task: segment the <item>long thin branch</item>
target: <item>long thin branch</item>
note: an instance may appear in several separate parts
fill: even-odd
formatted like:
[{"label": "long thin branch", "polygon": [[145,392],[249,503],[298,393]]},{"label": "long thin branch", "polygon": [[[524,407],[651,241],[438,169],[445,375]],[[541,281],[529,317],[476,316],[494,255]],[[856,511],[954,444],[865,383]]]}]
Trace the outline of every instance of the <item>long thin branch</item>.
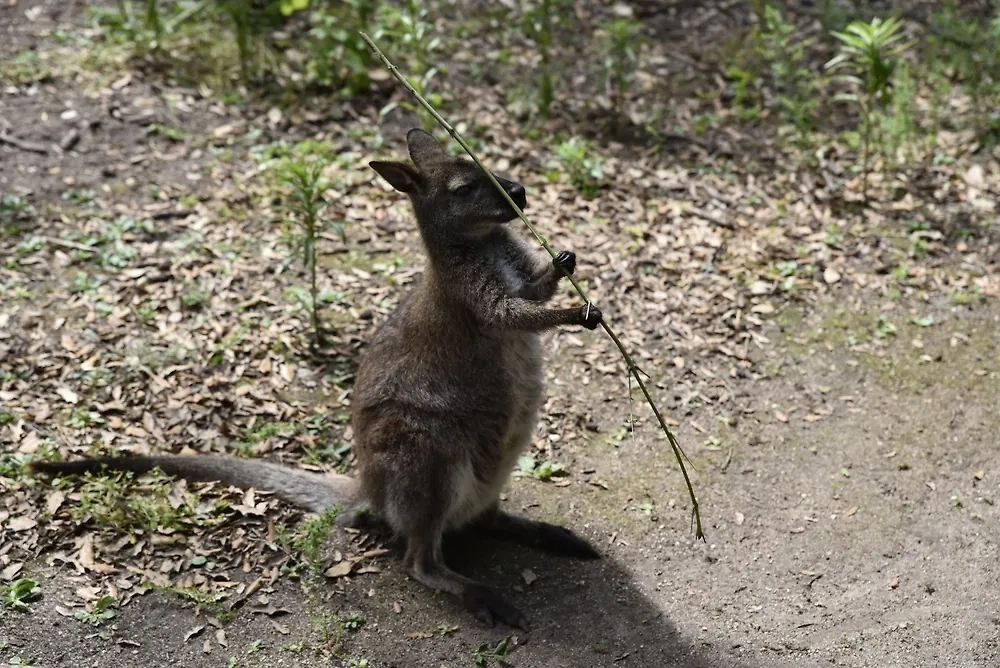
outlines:
[{"label": "long thin branch", "polygon": [[[555,253],[546,240],[539,232],[496,179],[490,170],[486,168],[452,125],[439,114],[421,95],[388,59],[366,33],[360,31],[360,34],[388,70],[433,117],[465,151],[485,174],[504,197],[543,248],[554,258]],[[671,447],[682,472],[692,504],[692,516],[697,538],[705,540],[698,503],[690,478],[684,463],[686,457],[653,400],[641,376],[642,372],[605,319],[600,324],[616,346],[655,416]],[[566,277],[580,296],[588,303],[591,303],[585,292],[572,276],[564,271]]]}]

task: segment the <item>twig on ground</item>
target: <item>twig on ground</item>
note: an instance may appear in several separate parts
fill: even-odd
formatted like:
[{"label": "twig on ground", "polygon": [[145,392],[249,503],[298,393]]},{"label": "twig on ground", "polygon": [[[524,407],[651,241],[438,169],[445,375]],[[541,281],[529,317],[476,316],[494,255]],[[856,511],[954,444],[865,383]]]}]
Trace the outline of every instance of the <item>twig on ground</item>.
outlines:
[{"label": "twig on ground", "polygon": [[49,150],[46,146],[37,143],[19,139],[6,133],[0,133],[0,143],[5,143],[16,148],[26,151],[42,154],[48,154]]},{"label": "twig on ground", "polygon": [[[490,171],[483,164],[451,124],[438,113],[386,57],[371,38],[364,32],[359,33],[389,71],[407,90],[416,99],[465,151],[490,180],[545,250],[554,258],[555,253],[546,240],[537,230]],[[642,379],[643,371],[639,368],[614,331],[604,318],[601,325],[618,349],[627,367],[628,371],[635,379],[641,391],[668,440],[683,475],[692,504],[692,516],[697,538],[705,540],[698,503],[690,478],[684,463],[686,456],[666,423]],[[576,291],[587,304],[591,303],[585,292],[570,274],[563,272]]]},{"label": "twig on ground", "polygon": [[46,243],[84,252],[93,253],[99,253],[98,249],[79,243],[68,240],[50,237],[43,237],[42,240]]}]

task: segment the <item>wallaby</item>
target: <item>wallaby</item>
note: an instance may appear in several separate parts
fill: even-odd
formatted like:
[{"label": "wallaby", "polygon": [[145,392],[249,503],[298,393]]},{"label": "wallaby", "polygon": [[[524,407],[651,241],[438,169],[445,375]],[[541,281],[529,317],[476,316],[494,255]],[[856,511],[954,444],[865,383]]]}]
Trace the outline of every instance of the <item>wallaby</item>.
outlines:
[{"label": "wallaby", "polygon": [[[449,156],[432,134],[413,128],[406,136],[411,163],[377,160],[368,164],[393,187],[409,196],[428,259],[423,275],[374,335],[359,364],[351,404],[358,477],[319,475],[267,462],[220,456],[137,456],[35,464],[35,470],[51,473],[81,473],[106,467],[142,473],[158,467],[165,473],[193,480],[217,480],[234,486],[273,490],[278,496],[317,513],[339,504],[355,513],[371,512],[406,542],[405,564],[412,577],[430,588],[455,594],[476,617],[491,626],[497,621],[527,630],[526,617],[494,591],[449,569],[442,556],[443,535],[469,526],[553,552],[581,558],[600,557],[589,543],[562,527],[511,515],[498,508],[499,496],[520,454],[529,446],[542,398],[544,377],[539,332],[561,325],[580,325],[594,330],[603,316],[593,305],[553,310],[542,305],[554,296],[562,271],[574,272],[576,256],[563,250],[551,262],[545,253],[529,248],[507,225],[517,214],[484,173],[469,160]],[[496,177],[513,201],[526,208],[526,192],[520,184]]]}]

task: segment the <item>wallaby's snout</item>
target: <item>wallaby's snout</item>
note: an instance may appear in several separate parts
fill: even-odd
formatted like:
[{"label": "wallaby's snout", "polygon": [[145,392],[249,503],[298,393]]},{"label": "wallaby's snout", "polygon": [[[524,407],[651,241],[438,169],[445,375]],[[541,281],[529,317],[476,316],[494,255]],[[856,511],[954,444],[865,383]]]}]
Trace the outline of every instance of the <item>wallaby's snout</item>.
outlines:
[{"label": "wallaby's snout", "polygon": [[[527,207],[526,192],[524,187],[519,183],[511,181],[494,174],[498,181],[503,187],[514,202],[519,208],[523,210]],[[516,217],[516,213],[513,215]]]}]

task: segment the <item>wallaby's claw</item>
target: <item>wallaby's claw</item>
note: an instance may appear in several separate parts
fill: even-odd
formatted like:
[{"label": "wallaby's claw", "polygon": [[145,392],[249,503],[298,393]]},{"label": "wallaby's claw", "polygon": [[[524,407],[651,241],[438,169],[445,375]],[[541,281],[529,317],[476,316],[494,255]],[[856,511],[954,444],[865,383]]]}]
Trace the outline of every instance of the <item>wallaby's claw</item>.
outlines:
[{"label": "wallaby's claw", "polygon": [[601,311],[595,306],[589,302],[580,308],[580,324],[590,330],[594,330],[602,323],[603,319]]},{"label": "wallaby's claw", "polygon": [[484,586],[468,586],[463,594],[463,602],[467,609],[477,618],[485,624],[491,627],[498,621],[526,632],[530,630],[526,619],[520,611],[505,601],[499,594]]},{"label": "wallaby's claw", "polygon": [[553,260],[553,265],[558,269],[564,269],[567,273],[571,275],[574,273],[576,264],[576,257],[574,252],[564,250],[558,253]]}]

